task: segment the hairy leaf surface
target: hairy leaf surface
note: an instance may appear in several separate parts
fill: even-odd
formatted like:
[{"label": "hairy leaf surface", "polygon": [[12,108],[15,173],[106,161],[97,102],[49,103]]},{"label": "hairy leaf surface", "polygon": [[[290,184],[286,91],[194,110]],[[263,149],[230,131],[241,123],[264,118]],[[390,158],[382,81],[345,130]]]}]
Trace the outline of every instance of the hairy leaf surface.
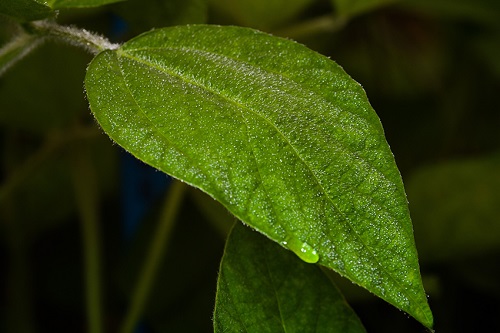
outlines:
[{"label": "hairy leaf surface", "polygon": [[144,34],[126,43],[119,49],[102,52],[90,63],[85,82],[90,106],[99,123],[112,139],[143,161],[210,194],[241,220],[294,252],[306,262],[317,262],[333,269],[410,314],[427,326],[432,326],[432,317],[421,282],[411,222],[402,181],[377,116],[371,107],[362,88],[335,63],[297,43],[245,28],[206,26],[201,25],[161,29]]},{"label": "hairy leaf surface", "polygon": [[365,332],[361,323],[338,290],[318,266],[306,264],[265,237],[238,223],[234,226],[227,242],[219,273],[216,303],[214,315],[214,332],[246,332],[250,333],[277,332],[297,332],[361,333]]}]

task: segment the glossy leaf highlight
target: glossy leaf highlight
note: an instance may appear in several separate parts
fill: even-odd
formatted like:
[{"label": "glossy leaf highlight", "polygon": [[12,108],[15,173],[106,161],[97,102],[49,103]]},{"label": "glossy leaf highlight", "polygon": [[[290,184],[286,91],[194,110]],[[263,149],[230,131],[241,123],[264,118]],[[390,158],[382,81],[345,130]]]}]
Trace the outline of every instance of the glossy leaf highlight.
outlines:
[{"label": "glossy leaf highlight", "polygon": [[[102,52],[90,63],[85,82],[90,106],[99,123],[112,139],[143,161],[210,194],[241,220],[287,248],[289,241],[307,243],[309,254],[315,251],[319,263],[331,268],[413,316],[427,326],[432,326],[432,317],[421,282],[411,222],[402,181],[377,116],[369,104],[363,89],[335,63],[297,43],[245,28],[206,26],[202,25],[161,29],[144,34],[124,44],[120,49]],[[314,263],[316,257],[308,255],[306,259]]]},{"label": "glossy leaf highlight", "polygon": [[297,332],[361,333],[365,331],[360,321],[337,289],[319,267],[302,262],[295,256],[263,236],[237,222],[228,238],[219,273],[215,312],[214,313],[214,332],[243,332],[254,333],[273,332]]}]

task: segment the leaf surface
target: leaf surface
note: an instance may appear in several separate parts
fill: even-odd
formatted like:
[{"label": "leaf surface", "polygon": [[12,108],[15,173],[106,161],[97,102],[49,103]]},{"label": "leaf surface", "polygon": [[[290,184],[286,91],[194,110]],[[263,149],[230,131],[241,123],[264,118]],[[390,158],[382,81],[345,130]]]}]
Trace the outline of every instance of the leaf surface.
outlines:
[{"label": "leaf surface", "polygon": [[246,332],[250,333],[279,332],[301,332],[361,333],[365,331],[361,323],[338,290],[318,266],[306,264],[293,255],[268,239],[244,226],[240,223],[236,223],[227,241],[219,273],[214,321],[214,332]]},{"label": "leaf surface", "polygon": [[363,89],[335,63],[297,43],[245,28],[206,26],[202,25],[161,29],[144,34],[126,43],[120,49],[102,52],[90,63],[85,82],[89,102],[96,119],[112,139],[143,161],[204,191],[216,199],[241,220],[294,252],[306,262],[317,262],[331,268],[413,316],[427,326],[432,326],[432,317],[421,282],[411,222],[402,181],[377,116],[369,104]]}]

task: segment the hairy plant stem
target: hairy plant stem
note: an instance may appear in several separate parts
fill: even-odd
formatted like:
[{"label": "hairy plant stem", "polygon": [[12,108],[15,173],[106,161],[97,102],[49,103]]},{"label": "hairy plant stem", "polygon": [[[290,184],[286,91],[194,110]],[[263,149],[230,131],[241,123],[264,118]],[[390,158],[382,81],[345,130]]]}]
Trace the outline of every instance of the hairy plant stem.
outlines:
[{"label": "hairy plant stem", "polygon": [[132,301],[122,327],[121,333],[132,333],[143,311],[147,299],[154,282],[157,270],[161,263],[174,225],[175,218],[180,207],[181,202],[187,187],[188,186],[179,181],[174,181],[170,187],[165,200],[164,207],[161,214],[156,232],[150,246],[146,261],[142,269],[132,297]]},{"label": "hairy plant stem", "polygon": [[43,20],[32,22],[28,25],[28,29],[41,36],[51,37],[65,42],[75,46],[80,47],[95,55],[105,50],[110,50],[117,49],[120,45],[112,43],[104,37],[88,31],[87,30],[69,26],[62,26],[53,21]]}]

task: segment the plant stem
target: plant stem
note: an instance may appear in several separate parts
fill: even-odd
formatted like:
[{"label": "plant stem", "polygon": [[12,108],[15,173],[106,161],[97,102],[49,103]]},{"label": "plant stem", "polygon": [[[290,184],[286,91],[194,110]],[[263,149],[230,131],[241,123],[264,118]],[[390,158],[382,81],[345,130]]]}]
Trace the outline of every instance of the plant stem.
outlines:
[{"label": "plant stem", "polygon": [[38,34],[45,36],[52,37],[66,42],[72,45],[83,48],[94,55],[102,52],[100,51],[117,49],[120,45],[112,43],[107,39],[102,36],[90,32],[86,30],[70,26],[63,26],[48,20],[43,20],[41,21],[36,21],[29,24],[29,28]]},{"label": "plant stem", "polygon": [[78,208],[81,216],[81,224],[84,249],[84,254],[86,278],[86,293],[88,324],[88,328],[89,332],[96,333],[102,332],[102,322],[101,317],[102,313],[101,298],[100,257],[100,244],[99,219],[97,189],[97,182],[89,151],[87,146],[81,146],[76,149],[72,157],[72,163],[73,177]]},{"label": "plant stem", "polygon": [[187,186],[183,183],[179,181],[174,181],[171,185],[165,201],[164,207],[160,217],[158,226],[153,240],[150,247],[146,261],[143,267],[141,275],[136,286],[132,297],[132,301],[125,319],[121,332],[124,333],[132,333],[141,314],[154,282],[157,270],[162,261],[165,251],[166,246],[170,237],[174,222]]}]

